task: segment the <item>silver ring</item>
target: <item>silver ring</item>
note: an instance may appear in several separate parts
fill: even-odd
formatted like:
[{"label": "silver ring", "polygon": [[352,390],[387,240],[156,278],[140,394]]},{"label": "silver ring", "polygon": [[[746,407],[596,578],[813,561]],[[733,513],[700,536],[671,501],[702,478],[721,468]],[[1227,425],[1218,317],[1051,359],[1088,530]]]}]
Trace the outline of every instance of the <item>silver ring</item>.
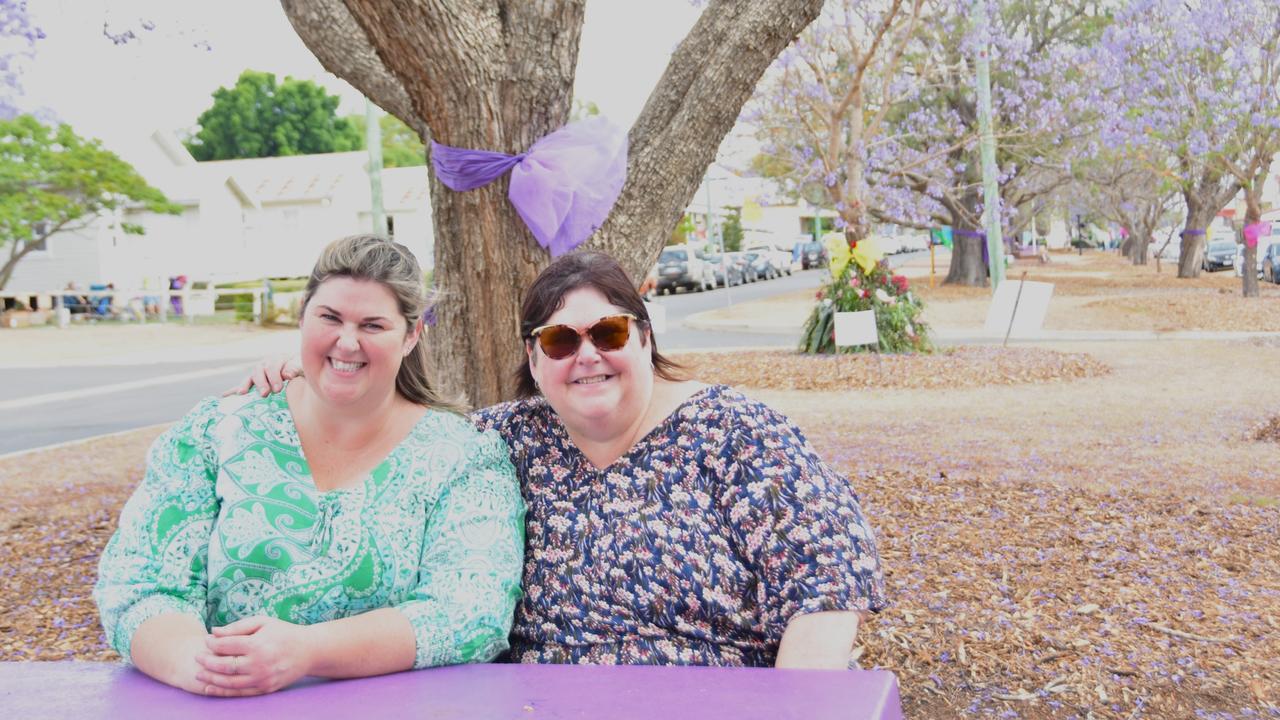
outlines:
[{"label": "silver ring", "polygon": [[238,666],[239,664],[239,656],[232,656],[232,668],[231,675],[239,675],[239,670]]}]

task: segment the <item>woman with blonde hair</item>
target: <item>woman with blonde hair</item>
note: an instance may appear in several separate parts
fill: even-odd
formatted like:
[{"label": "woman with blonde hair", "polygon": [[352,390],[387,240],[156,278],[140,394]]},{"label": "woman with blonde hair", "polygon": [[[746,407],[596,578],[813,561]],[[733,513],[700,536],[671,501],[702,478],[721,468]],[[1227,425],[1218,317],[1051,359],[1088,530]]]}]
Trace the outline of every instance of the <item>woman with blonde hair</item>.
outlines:
[{"label": "woman with blonde hair", "polygon": [[478,432],[467,419],[437,397],[428,381],[421,318],[427,306],[421,270],[408,249],[372,235],[335,241],[324,250],[308,281],[302,311],[300,361],[306,377],[287,382],[276,394],[207,399],[155,441],[150,451],[144,480],[123,509],[119,528],[103,553],[95,594],[108,640],[121,656],[154,678],[195,693],[229,697],[273,692],[306,675],[334,678],[362,677],[415,668],[489,660],[506,648],[522,565],[524,509],[505,445],[495,432]]}]

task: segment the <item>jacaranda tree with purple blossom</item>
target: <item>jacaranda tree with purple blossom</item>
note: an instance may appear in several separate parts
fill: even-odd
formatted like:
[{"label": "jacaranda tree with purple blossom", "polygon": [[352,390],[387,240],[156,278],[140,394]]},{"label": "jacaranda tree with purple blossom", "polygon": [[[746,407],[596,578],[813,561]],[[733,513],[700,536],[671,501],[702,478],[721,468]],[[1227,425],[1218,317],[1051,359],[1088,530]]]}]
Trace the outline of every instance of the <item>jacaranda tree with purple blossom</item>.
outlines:
[{"label": "jacaranda tree with purple blossom", "polygon": [[[991,47],[994,118],[1003,220],[1009,237],[1017,234],[1033,220],[1039,202],[1071,181],[1069,158],[1088,140],[1093,86],[1079,57],[1096,40],[1106,20],[1099,2],[1087,0],[990,3],[985,30],[971,23],[972,0],[927,0],[918,12],[928,20],[915,24],[912,40],[898,62],[871,64],[864,85],[865,110],[860,144],[847,141],[857,133],[849,130],[834,147],[845,155],[833,155],[819,125],[825,100],[841,97],[819,83],[768,86],[759,101],[769,109],[753,120],[770,131],[766,145],[772,171],[784,170],[792,189],[824,187],[842,216],[853,212],[850,167],[862,169],[861,186],[852,186],[866,197],[864,217],[920,229],[948,224],[954,228],[955,244],[946,282],[970,285],[986,284],[986,263],[983,256],[981,174],[978,153],[974,56],[981,42]],[[814,78],[839,77],[858,65],[857,55],[829,51],[804,56],[798,48],[785,62],[807,61],[795,75]],[[840,36],[842,15],[827,13],[808,32],[812,37]],[[807,106],[786,100],[799,95]],[[792,125],[789,134],[775,129]]]},{"label": "jacaranda tree with purple blossom", "polygon": [[22,63],[30,59],[34,54],[36,43],[45,37],[44,31],[32,24],[28,11],[26,0],[0,0],[0,120],[11,120],[19,114],[18,99],[22,92],[21,79]]},{"label": "jacaranda tree with purple blossom", "polygon": [[912,110],[901,118],[894,135],[902,141],[884,148],[885,155],[928,159],[909,173],[885,172],[879,182],[911,190],[914,205],[900,208],[905,220],[950,225],[954,228],[955,243],[946,283],[981,285],[986,284],[980,161],[977,144],[977,114],[973,59],[982,44],[990,49],[994,133],[996,139],[1001,218],[1007,242],[1031,224],[1044,201],[1070,183],[1070,161],[1090,139],[1095,90],[1082,56],[1098,37],[1106,21],[1106,10],[1095,0],[1032,0],[1016,3],[986,3],[986,26],[975,26],[971,20],[973,0],[941,0],[949,12],[925,28],[920,41],[928,54],[920,66],[921,90]]},{"label": "jacaranda tree with purple blossom", "polygon": [[[1272,0],[1131,0],[1118,14],[1099,45],[1096,61],[1100,77],[1109,81],[1110,111],[1102,128],[1102,141],[1112,147],[1151,147],[1149,151],[1134,154],[1177,183],[1186,207],[1178,277],[1197,277],[1200,271],[1206,230],[1215,216],[1243,189],[1246,203],[1245,226],[1258,223],[1261,213],[1261,192],[1275,155],[1280,151],[1280,5]],[[1257,276],[1246,270],[1243,283],[1244,296],[1258,296]],[[1246,243],[1245,268],[1255,268],[1256,245]]]},{"label": "jacaranda tree with purple blossom", "polygon": [[755,162],[793,193],[823,196],[811,199],[834,208],[851,245],[868,235],[872,209],[880,204],[873,201],[867,170],[868,153],[880,143],[890,113],[898,107],[907,88],[898,79],[903,76],[904,56],[912,44],[925,0],[846,0],[828,3],[823,13],[779,58],[757,91],[744,118],[756,126],[764,157]]},{"label": "jacaranda tree with purple blossom", "polygon": [[1089,208],[1091,212],[1121,228],[1126,235],[1119,249],[1136,265],[1146,265],[1150,248],[1158,228],[1165,227],[1176,219],[1178,186],[1146,161],[1144,152],[1136,148],[1114,149],[1099,147],[1095,155],[1074,164],[1078,180],[1069,196],[1078,205]]}]

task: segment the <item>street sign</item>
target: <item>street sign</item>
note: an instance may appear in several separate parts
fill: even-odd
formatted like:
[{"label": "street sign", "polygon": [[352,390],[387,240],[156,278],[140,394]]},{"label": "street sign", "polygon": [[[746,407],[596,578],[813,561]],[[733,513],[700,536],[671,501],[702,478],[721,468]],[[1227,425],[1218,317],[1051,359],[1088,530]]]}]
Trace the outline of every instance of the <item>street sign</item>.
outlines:
[{"label": "street sign", "polygon": [[844,347],[860,345],[876,345],[879,341],[875,314],[873,310],[848,312],[836,312],[834,319],[835,343],[838,347]]}]

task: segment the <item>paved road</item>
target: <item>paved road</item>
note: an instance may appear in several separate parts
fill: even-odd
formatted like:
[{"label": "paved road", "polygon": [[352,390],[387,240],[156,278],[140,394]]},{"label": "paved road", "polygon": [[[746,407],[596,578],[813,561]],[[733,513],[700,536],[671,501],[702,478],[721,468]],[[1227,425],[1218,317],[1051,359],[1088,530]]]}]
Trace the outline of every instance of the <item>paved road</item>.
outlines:
[{"label": "paved road", "polygon": [[[241,378],[254,357],[235,361],[225,360],[141,365],[6,369],[0,388],[0,455],[172,421],[190,409],[200,398],[219,392]],[[663,350],[756,346],[793,346],[797,339],[794,335],[688,330],[681,324],[688,315],[727,305],[730,299],[735,303],[767,297],[804,288],[816,288],[822,278],[822,271],[812,270],[779,279],[706,292],[661,296],[656,302],[668,310],[667,331],[658,337]]]},{"label": "paved road", "polygon": [[798,333],[777,334],[773,333],[727,332],[689,329],[683,326],[684,319],[693,314],[725,307],[729,305],[793,292],[802,289],[817,289],[826,271],[810,270],[772,280],[703,292],[659,296],[653,301],[667,310],[667,329],[657,336],[662,350],[687,350],[732,347],[775,346],[794,346],[798,341]]}]

